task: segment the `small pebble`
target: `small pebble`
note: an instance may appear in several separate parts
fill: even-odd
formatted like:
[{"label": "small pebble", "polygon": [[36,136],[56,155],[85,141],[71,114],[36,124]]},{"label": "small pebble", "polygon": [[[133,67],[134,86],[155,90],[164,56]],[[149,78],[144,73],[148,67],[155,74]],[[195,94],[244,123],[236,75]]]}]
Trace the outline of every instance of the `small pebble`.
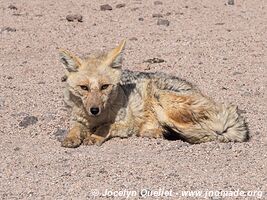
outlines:
[{"label": "small pebble", "polygon": [[67,134],[67,130],[63,128],[58,128],[54,134],[53,135],[55,136],[56,140],[59,140],[57,141],[62,142],[66,136]]},{"label": "small pebble", "polygon": [[78,14],[73,14],[75,15],[67,15],[66,17],[67,21],[71,22],[75,21],[82,22],[83,20],[83,16]]},{"label": "small pebble", "polygon": [[9,5],[8,8],[12,10],[17,10],[18,8],[14,5]]},{"label": "small pebble", "polygon": [[122,4],[118,4],[117,3],[116,8],[122,8],[126,6],[126,4],[124,3],[120,3]]},{"label": "small pebble", "polygon": [[4,27],[0,29],[0,33],[5,32],[5,31],[8,32],[16,32],[16,29],[14,28],[8,27]]},{"label": "small pebble", "polygon": [[135,37],[132,37],[128,40],[132,41],[136,41],[139,40]]},{"label": "small pebble", "polygon": [[105,4],[100,6],[100,10],[103,11],[112,10],[112,8],[109,4]]},{"label": "small pebble", "polygon": [[164,4],[160,1],[156,1],[155,0],[154,5],[161,5]]},{"label": "small pebble", "polygon": [[151,64],[157,63],[161,63],[165,62],[165,60],[158,58],[154,58],[150,59],[143,61]]},{"label": "small pebble", "polygon": [[234,5],[235,4],[234,0],[228,0],[228,5]]},{"label": "small pebble", "polygon": [[27,128],[28,126],[36,124],[38,122],[38,118],[34,116],[26,116],[26,118],[25,116],[19,124],[20,127]]},{"label": "small pebble", "polygon": [[164,19],[158,19],[157,24],[158,25],[169,26],[170,24],[170,22],[168,20]]},{"label": "small pebble", "polygon": [[61,77],[61,82],[66,82],[67,80],[67,75],[65,75]]},{"label": "small pebble", "polygon": [[155,18],[162,18],[164,16],[161,14],[153,14],[152,17]]}]

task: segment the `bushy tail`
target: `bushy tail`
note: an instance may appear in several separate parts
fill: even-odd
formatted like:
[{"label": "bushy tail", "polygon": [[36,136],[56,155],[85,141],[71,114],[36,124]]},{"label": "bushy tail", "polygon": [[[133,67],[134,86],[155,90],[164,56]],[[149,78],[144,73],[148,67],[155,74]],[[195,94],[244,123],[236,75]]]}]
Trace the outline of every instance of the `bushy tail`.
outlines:
[{"label": "bushy tail", "polygon": [[222,142],[240,142],[247,141],[249,138],[248,133],[248,129],[243,117],[239,114],[236,106],[231,106],[222,105],[218,107],[218,112],[212,116],[211,122],[210,124],[210,128],[218,134],[218,140]]}]

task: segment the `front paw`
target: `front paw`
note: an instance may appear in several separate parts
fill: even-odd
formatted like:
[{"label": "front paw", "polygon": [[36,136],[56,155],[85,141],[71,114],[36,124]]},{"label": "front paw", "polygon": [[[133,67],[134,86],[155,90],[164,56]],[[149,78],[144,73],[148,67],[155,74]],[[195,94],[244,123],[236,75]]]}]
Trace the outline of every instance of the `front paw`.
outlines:
[{"label": "front paw", "polygon": [[102,145],[105,140],[105,138],[100,136],[94,135],[89,135],[91,136],[87,136],[83,141],[83,144],[86,145],[94,145],[94,144],[98,146]]},{"label": "front paw", "polygon": [[61,145],[62,147],[73,148],[79,147],[81,145],[81,141],[80,138],[76,137],[67,137],[62,141]]}]

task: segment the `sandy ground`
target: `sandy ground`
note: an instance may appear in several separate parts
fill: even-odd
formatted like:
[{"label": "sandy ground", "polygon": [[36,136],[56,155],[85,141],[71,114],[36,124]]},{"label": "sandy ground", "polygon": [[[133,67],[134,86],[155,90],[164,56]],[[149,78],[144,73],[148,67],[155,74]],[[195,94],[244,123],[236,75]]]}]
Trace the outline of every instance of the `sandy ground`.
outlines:
[{"label": "sandy ground", "polygon": [[[152,0],[111,1],[83,0],[47,1],[37,0],[1,0],[0,5],[0,78],[0,199],[127,199],[126,194],[119,197],[116,191],[134,191],[128,199],[186,199],[182,191],[214,191],[206,199],[234,199],[234,197],[219,197],[217,191],[244,191],[247,197],[236,197],[236,199],[267,199],[267,161],[266,114],[266,44],[266,2],[262,0],[237,0],[234,5],[229,5],[223,0],[180,1],[168,0],[156,3]],[[173,141],[138,138],[120,139],[112,139],[100,147],[94,146],[84,146],[74,149],[61,148],[59,140],[65,134],[68,127],[69,114],[64,105],[62,95],[64,84],[60,81],[63,74],[63,67],[58,58],[57,48],[66,48],[81,55],[99,50],[111,49],[124,38],[128,38],[125,54],[124,67],[132,70],[161,71],[177,75],[198,85],[203,92],[219,102],[233,103],[239,106],[248,123],[251,138],[249,142],[223,144],[214,142],[197,145],[190,145],[181,141]],[[83,16],[82,22],[70,22],[65,19],[68,14],[79,14]],[[158,17],[152,14],[162,14],[161,18],[169,21],[169,26],[157,25]],[[165,196],[155,197],[147,197],[147,190],[154,194],[160,190],[165,190]],[[149,64],[143,61],[153,58],[165,59],[163,63]],[[100,6],[109,3],[113,10],[101,11]],[[253,198],[250,191],[261,191],[266,193],[257,193]],[[125,7],[115,8],[118,3],[125,3]],[[111,196],[105,198],[105,190],[109,191]],[[171,197],[167,197],[169,192],[173,192]],[[194,199],[204,199],[203,195]]]}]

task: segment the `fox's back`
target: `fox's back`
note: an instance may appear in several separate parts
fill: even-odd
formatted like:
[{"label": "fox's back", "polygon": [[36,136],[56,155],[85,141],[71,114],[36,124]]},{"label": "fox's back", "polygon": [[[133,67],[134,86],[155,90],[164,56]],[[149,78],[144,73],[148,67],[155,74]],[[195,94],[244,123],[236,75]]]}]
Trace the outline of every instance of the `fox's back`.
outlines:
[{"label": "fox's back", "polygon": [[141,72],[137,71],[123,70],[121,80],[121,85],[126,89],[130,88],[135,89],[141,88],[144,89],[143,84],[145,84],[149,81],[152,82],[153,86],[157,89],[161,90],[165,90],[180,93],[190,93],[197,90],[197,88],[195,87],[190,83],[178,77],[166,74],[167,73],[157,72]]}]

